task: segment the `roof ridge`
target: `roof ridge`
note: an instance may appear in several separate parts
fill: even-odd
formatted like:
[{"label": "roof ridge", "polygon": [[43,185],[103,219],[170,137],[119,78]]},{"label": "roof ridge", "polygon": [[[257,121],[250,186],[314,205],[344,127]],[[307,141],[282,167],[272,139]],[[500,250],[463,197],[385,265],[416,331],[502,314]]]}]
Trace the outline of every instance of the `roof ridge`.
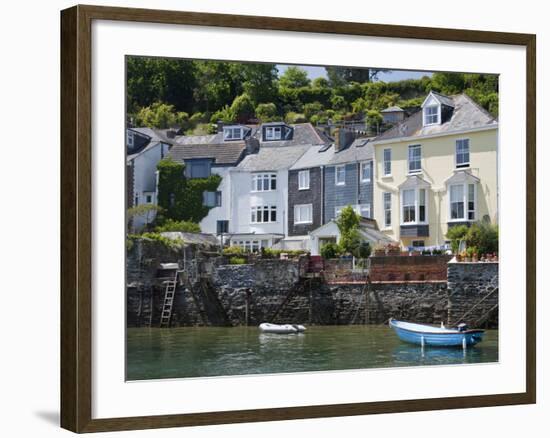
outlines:
[{"label": "roof ridge", "polygon": [[458,95],[460,96],[464,96],[468,100],[479,110],[491,119],[491,121],[497,121],[497,119],[488,111],[484,108],[476,101],[471,97],[465,93],[464,92]]}]

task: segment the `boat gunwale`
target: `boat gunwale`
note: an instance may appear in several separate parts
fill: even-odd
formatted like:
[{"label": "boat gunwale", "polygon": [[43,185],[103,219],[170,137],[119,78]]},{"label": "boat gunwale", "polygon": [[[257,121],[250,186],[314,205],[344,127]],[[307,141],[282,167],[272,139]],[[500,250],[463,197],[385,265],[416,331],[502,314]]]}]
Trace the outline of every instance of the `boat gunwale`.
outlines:
[{"label": "boat gunwale", "polygon": [[[394,328],[412,333],[419,334],[424,334],[444,336],[453,335],[468,334],[485,333],[485,330],[479,329],[472,329],[464,331],[458,331],[458,330],[451,332],[436,332],[438,331],[433,332],[416,330],[399,326],[399,324],[395,324],[395,322],[399,323],[401,321],[395,320],[393,318],[389,320],[389,327]],[[431,328],[427,324],[426,327]],[[454,329],[447,329],[450,330],[456,330]],[[409,324],[415,324],[414,322]],[[417,325],[422,325],[421,323]]]}]

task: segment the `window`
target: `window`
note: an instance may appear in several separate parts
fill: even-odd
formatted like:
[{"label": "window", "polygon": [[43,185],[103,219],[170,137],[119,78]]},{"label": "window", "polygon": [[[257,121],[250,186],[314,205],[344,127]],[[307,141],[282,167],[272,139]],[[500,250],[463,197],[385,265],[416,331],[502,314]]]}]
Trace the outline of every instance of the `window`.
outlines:
[{"label": "window", "polygon": [[217,225],[216,230],[217,228],[217,234],[224,234],[228,233],[229,225],[229,221],[227,220],[217,220]]},{"label": "window", "polygon": [[310,171],[308,170],[302,170],[304,171],[299,171],[298,175],[299,189],[300,190],[305,190],[310,188]]},{"label": "window", "polygon": [[276,190],[277,186],[276,182],[277,178],[277,174],[252,174],[252,186],[251,190],[254,192],[267,191],[272,191]]},{"label": "window", "polygon": [[425,247],[425,241],[423,240],[413,240],[412,243],[412,247],[418,248],[422,248]]},{"label": "window", "polygon": [[371,181],[371,162],[365,162],[367,163],[362,163],[361,168],[361,180],[363,183],[367,183]]},{"label": "window", "polygon": [[345,181],[346,173],[345,165],[340,165],[342,166],[336,166],[335,169],[335,184],[338,185],[345,185]]},{"label": "window", "polygon": [[203,193],[203,205],[207,207],[217,207],[221,206],[221,199],[222,195],[221,191],[206,191],[204,192]]},{"label": "window", "polygon": [[437,105],[432,105],[424,108],[424,125],[428,125],[437,124],[439,123],[439,106]]},{"label": "window", "polygon": [[469,139],[461,139],[456,141],[456,168],[468,167],[470,164],[470,156]]},{"label": "window", "polygon": [[475,190],[475,185],[473,184],[468,184],[468,220],[472,221],[475,220],[475,199],[476,195]]},{"label": "window", "polygon": [[360,204],[359,207],[359,212],[360,216],[367,218],[371,218],[371,205],[369,204]]},{"label": "window", "polygon": [[383,195],[384,217],[384,226],[386,227],[390,227],[392,222],[391,213],[391,193],[389,192],[384,192]]},{"label": "window", "polygon": [[307,204],[303,205],[294,205],[294,224],[307,224],[312,223],[312,204]]},{"label": "window", "polygon": [[416,190],[412,189],[402,191],[403,207],[403,223],[416,223],[416,218],[415,214],[416,210],[415,205],[415,191]]},{"label": "window", "polygon": [[282,137],[282,127],[278,126],[276,127],[266,127],[266,132],[265,130],[266,136],[266,140],[280,140]]},{"label": "window", "polygon": [[224,141],[237,140],[241,140],[243,137],[243,131],[242,127],[224,127],[223,130],[223,135]]},{"label": "window", "polygon": [[451,220],[464,219],[464,185],[452,185],[450,188],[450,200]]},{"label": "window", "polygon": [[128,131],[127,132],[127,137],[126,142],[127,140],[127,147],[128,145],[131,149],[134,145],[134,136],[132,132]]},{"label": "window", "polygon": [[383,154],[384,174],[386,176],[390,176],[392,171],[391,166],[391,150],[389,147],[388,149],[384,149]]},{"label": "window", "polygon": [[210,176],[210,166],[208,162],[187,162],[187,176],[190,178],[206,178]]},{"label": "window", "polygon": [[252,206],[251,209],[251,223],[268,223],[277,221],[277,206]]},{"label": "window", "polygon": [[146,196],[146,202],[147,204],[151,204],[152,202],[152,195],[148,194]]},{"label": "window", "polygon": [[231,242],[232,246],[237,246],[241,247],[244,251],[249,252],[257,252],[260,250],[261,246],[260,241],[256,240],[236,240],[238,241],[233,241]]},{"label": "window", "polygon": [[408,161],[409,173],[417,173],[421,171],[421,145],[409,145],[408,150]]},{"label": "window", "polygon": [[413,188],[411,189],[406,189],[401,192],[402,200],[402,224],[408,224],[425,223],[427,219],[426,208],[426,188]]}]

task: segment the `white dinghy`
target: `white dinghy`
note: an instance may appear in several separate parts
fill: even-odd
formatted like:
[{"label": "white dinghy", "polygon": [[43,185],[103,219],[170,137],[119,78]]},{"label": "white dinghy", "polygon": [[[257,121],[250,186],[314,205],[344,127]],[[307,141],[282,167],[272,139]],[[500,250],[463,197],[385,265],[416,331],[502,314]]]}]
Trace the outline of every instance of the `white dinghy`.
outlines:
[{"label": "white dinghy", "polygon": [[284,334],[288,334],[304,332],[307,329],[303,325],[291,324],[281,324],[263,323],[258,326],[261,332],[267,333]]}]

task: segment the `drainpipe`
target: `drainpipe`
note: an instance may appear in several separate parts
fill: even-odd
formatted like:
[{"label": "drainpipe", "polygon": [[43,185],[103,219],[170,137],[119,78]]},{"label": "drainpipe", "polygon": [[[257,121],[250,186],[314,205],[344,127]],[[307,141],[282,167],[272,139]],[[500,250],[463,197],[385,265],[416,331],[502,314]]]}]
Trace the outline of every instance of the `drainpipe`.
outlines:
[{"label": "drainpipe", "polygon": [[325,170],[325,166],[321,165],[323,166],[320,166],[321,174],[321,205],[320,212],[321,216],[320,225],[324,225],[324,205],[325,201],[324,196],[324,184]]}]

